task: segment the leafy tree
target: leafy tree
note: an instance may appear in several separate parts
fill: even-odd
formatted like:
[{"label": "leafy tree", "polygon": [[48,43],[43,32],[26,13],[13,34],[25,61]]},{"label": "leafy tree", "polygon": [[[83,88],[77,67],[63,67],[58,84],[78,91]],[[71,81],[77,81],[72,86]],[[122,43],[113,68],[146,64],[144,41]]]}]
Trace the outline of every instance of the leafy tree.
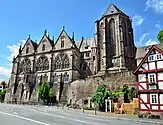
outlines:
[{"label": "leafy tree", "polygon": [[95,104],[99,104],[100,105],[104,103],[105,91],[105,85],[99,85],[96,91],[93,95],[92,100]]},{"label": "leafy tree", "polygon": [[135,87],[131,87],[129,90],[129,94],[128,92],[129,96],[129,99],[132,100],[134,100],[132,99],[137,97],[137,93]]},{"label": "leafy tree", "polygon": [[105,98],[106,100],[109,96],[113,101],[116,101],[121,93],[122,94],[124,93],[120,91],[110,90],[106,91],[105,86],[106,85],[101,85],[99,86],[98,87],[96,91],[93,95],[92,97],[92,101],[94,102],[96,106],[99,106],[99,109],[103,110],[105,106]]},{"label": "leafy tree", "polygon": [[53,88],[50,88],[49,93],[50,103],[55,96],[55,93]]},{"label": "leafy tree", "polygon": [[110,93],[109,97],[115,102],[119,101],[118,100],[118,97],[123,94],[124,94],[124,93],[118,90],[111,90],[109,91]]},{"label": "leafy tree", "polygon": [[49,99],[49,89],[48,84],[45,80],[45,82],[43,82],[39,88],[39,98],[43,100],[45,104],[45,102]]},{"label": "leafy tree", "polygon": [[157,38],[160,43],[163,43],[163,30],[162,30],[158,33]]},{"label": "leafy tree", "polygon": [[128,97],[129,91],[129,87],[126,85],[124,85],[121,91],[124,93],[124,102],[127,103],[129,102],[129,95]]},{"label": "leafy tree", "polygon": [[3,86],[3,90],[6,86],[6,85],[5,81],[2,81],[1,84]]},{"label": "leafy tree", "polygon": [[4,90],[0,92],[0,101],[3,102],[4,102],[6,91],[6,89],[2,89]]}]

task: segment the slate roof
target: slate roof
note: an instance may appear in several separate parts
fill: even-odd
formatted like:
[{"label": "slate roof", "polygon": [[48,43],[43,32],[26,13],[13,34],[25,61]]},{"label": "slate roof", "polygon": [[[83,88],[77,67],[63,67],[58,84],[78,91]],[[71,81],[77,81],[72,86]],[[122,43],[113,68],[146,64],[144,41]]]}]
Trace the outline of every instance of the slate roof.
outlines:
[{"label": "slate roof", "polygon": [[31,42],[35,50],[37,49],[38,45],[37,43],[31,40]]},{"label": "slate roof", "polygon": [[97,45],[96,41],[96,37],[92,37],[92,38],[85,39],[77,41],[76,40],[76,44],[78,48],[81,52],[87,51],[91,51],[92,46],[93,47],[96,47]]},{"label": "slate roof", "polygon": [[[137,72],[143,64],[148,57],[151,53],[153,50],[154,49],[161,53],[163,53],[162,49],[160,48],[161,47],[163,47],[163,44],[157,44],[156,45],[152,45],[149,47],[149,51],[145,53],[145,55],[137,67],[134,71],[133,73],[136,74]],[[161,46],[159,47],[159,45]],[[148,47],[147,46],[147,48],[148,48]],[[145,47],[145,49],[146,49],[146,48]]]},{"label": "slate roof", "polygon": [[[148,46],[142,47],[141,48],[137,48],[136,57],[136,59],[143,58],[146,54],[146,50],[151,48],[152,45]],[[163,43],[159,43],[161,44],[156,44],[156,46],[162,50],[163,50]]]},{"label": "slate roof", "polygon": [[119,14],[117,13],[122,14],[128,16],[126,14],[119,9],[116,5],[112,4],[110,4],[110,5],[107,9],[105,13],[104,12],[103,17],[106,16],[114,14]]}]

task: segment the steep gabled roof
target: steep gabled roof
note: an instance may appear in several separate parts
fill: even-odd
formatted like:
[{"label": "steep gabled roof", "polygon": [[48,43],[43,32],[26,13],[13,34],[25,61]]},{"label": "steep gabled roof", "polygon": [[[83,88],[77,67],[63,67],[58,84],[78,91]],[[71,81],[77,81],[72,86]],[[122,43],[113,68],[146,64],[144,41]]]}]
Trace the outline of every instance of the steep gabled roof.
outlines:
[{"label": "steep gabled roof", "polygon": [[[145,54],[145,50],[151,47],[153,45],[148,45],[150,46],[146,46],[139,48],[137,48],[136,57],[136,59],[143,58],[144,57],[146,53]],[[162,50],[163,50],[163,44],[161,43],[157,44],[154,45],[156,46]]]},{"label": "steep gabled roof", "polygon": [[31,42],[34,49],[35,51],[37,49],[38,45],[37,43],[32,40],[31,41],[30,34],[26,41],[22,49],[20,50],[22,51],[26,45],[28,41],[29,42],[30,41]]},{"label": "steep gabled roof", "polygon": [[142,60],[139,64],[137,68],[135,69],[133,73],[136,74],[136,73],[141,67],[145,61],[154,49],[163,54],[163,50],[162,50],[155,45],[152,45],[151,47]]},{"label": "steep gabled roof", "polygon": [[45,29],[44,34],[41,39],[38,45],[36,46],[38,47],[44,38],[45,36],[50,43],[52,48],[54,44],[53,40],[50,39],[48,35],[47,37],[47,31]]},{"label": "steep gabled roof", "polygon": [[75,42],[67,33],[64,29],[63,27],[63,30],[61,32],[54,45],[55,46],[63,33],[65,33],[65,34],[71,42],[75,47],[76,48],[78,48],[75,43]]},{"label": "steep gabled roof", "polygon": [[116,5],[112,4],[110,4],[106,11],[103,15],[103,17],[106,16],[114,14],[122,14],[128,16],[126,14],[119,9]]},{"label": "steep gabled roof", "polygon": [[37,43],[31,40],[32,45],[33,45],[35,51],[37,49],[38,45]]}]

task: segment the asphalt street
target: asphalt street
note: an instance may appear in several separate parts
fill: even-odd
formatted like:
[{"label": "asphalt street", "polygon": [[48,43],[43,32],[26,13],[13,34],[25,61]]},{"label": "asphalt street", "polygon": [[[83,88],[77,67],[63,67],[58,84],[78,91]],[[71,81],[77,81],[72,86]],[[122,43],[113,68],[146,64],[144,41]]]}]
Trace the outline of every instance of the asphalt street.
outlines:
[{"label": "asphalt street", "polygon": [[45,125],[152,125],[155,123],[148,123],[135,121],[129,120],[122,120],[118,119],[110,118],[106,116],[101,116],[88,114],[80,112],[77,112],[72,110],[62,109],[63,108],[58,109],[55,107],[35,106],[16,105],[6,104],[0,104],[0,125]]}]

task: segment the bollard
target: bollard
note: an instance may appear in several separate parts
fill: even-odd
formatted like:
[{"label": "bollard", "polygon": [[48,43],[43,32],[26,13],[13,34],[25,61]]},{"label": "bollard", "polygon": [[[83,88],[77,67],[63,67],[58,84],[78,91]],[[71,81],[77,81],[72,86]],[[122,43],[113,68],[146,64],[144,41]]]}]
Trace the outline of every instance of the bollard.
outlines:
[{"label": "bollard", "polygon": [[96,108],[95,109],[95,115],[97,115]]},{"label": "bollard", "polygon": [[84,107],[82,107],[82,111],[84,114]]},{"label": "bollard", "polygon": [[62,105],[62,109],[64,109],[64,105]]}]

